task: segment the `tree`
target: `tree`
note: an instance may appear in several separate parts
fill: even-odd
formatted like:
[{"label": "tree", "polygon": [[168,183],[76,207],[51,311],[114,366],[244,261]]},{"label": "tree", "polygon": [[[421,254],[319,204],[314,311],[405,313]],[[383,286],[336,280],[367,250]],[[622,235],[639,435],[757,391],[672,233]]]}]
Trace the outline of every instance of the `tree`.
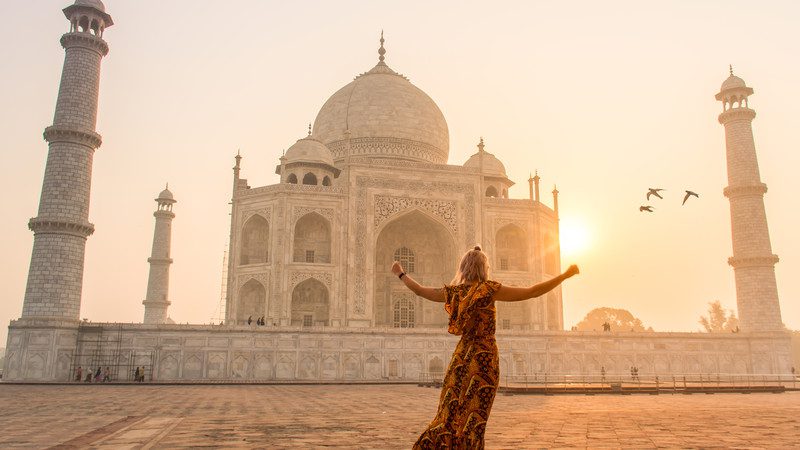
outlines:
[{"label": "tree", "polygon": [[700,317],[699,322],[704,328],[706,332],[714,333],[715,332],[732,332],[738,330],[739,321],[735,314],[732,310],[724,310],[718,300],[713,302],[709,302],[708,317],[704,316]]},{"label": "tree", "polygon": [[639,318],[634,317],[632,313],[624,309],[620,309],[605,307],[600,307],[590,311],[582,321],[578,323],[575,327],[577,331],[602,331],[604,322],[608,322],[611,326],[611,331],[653,331],[652,326],[646,329]]}]

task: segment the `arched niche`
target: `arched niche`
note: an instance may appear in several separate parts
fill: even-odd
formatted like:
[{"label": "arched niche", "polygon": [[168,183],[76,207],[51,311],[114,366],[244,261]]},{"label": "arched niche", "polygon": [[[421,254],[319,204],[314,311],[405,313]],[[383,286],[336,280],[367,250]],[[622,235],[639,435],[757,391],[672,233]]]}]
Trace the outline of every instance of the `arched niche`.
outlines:
[{"label": "arched niche", "polygon": [[499,196],[498,191],[494,186],[489,186],[486,190],[485,192],[485,196],[495,198]]},{"label": "arched niche", "polygon": [[311,212],[305,215],[296,222],[294,230],[293,262],[310,263],[331,263],[331,227],[329,222],[319,214]]},{"label": "arched niche", "polygon": [[310,278],[296,285],[292,292],[291,309],[291,324],[294,326],[327,326],[329,323],[329,293],[327,287],[318,280]]},{"label": "arched niche", "polygon": [[322,183],[323,186],[331,186],[331,181],[330,177],[326,175],[327,176],[324,176]]},{"label": "arched niche", "polygon": [[495,239],[495,262],[494,269],[502,271],[527,271],[530,249],[529,240],[525,231],[516,224],[507,224],[497,231]]},{"label": "arched niche", "polygon": [[245,283],[239,291],[237,313],[236,318],[238,323],[246,323],[249,317],[254,323],[258,317],[266,315],[266,289],[258,280],[252,279]]},{"label": "arched niche", "polygon": [[[381,230],[375,242],[375,253],[373,286],[374,292],[374,319],[376,326],[394,327],[394,305],[396,300],[402,296],[407,295],[407,291],[388,270],[394,260],[398,249],[406,248],[412,250],[414,261],[414,279],[424,285],[441,286],[452,281],[455,269],[457,256],[455,250],[454,237],[444,225],[426,213],[416,209],[391,219]],[[447,317],[441,304],[415,300],[415,327],[440,327],[446,325]]]},{"label": "arched niche", "polygon": [[316,175],[313,173],[309,172],[304,175],[302,182],[302,184],[307,185],[317,185],[318,183]]},{"label": "arched niche", "polygon": [[246,221],[242,229],[239,262],[240,265],[253,264],[259,264],[268,262],[268,250],[269,224],[266,219],[259,215],[254,215]]},{"label": "arched niche", "polygon": [[298,179],[296,174],[292,173],[290,173],[287,177],[286,182],[292,184],[298,184]]}]

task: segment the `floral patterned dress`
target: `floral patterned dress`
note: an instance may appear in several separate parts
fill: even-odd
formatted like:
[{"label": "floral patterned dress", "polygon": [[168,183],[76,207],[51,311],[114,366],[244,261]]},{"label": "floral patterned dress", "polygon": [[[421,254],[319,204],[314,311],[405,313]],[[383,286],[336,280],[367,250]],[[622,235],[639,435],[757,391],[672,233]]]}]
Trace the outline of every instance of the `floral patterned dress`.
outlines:
[{"label": "floral patterned dress", "polygon": [[493,280],[470,285],[445,286],[445,309],[450,316],[448,332],[455,335],[461,335],[444,378],[438,409],[436,416],[414,445],[413,449],[483,449],[485,428],[497,389],[499,381],[499,354],[495,339],[496,310],[493,297],[501,285]]}]

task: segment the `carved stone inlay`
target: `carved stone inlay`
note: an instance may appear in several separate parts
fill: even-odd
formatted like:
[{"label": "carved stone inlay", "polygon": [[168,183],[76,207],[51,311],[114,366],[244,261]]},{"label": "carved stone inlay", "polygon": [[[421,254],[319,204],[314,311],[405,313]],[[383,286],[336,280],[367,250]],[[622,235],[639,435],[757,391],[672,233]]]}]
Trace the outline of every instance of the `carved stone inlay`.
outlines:
[{"label": "carved stone inlay", "polygon": [[327,144],[335,160],[345,158],[349,152],[350,156],[377,155],[388,157],[396,155],[402,158],[410,158],[437,164],[447,164],[447,152],[425,143],[406,139],[390,137],[364,137],[332,142]]},{"label": "carved stone inlay", "polygon": [[253,274],[242,274],[237,277],[237,295],[240,290],[245,283],[252,279],[254,279],[262,284],[267,292],[269,288],[269,273],[255,273]]},{"label": "carved stone inlay", "polygon": [[367,265],[366,257],[367,249],[367,192],[370,188],[378,187],[400,191],[425,193],[436,192],[448,194],[460,194],[464,200],[464,219],[465,227],[463,235],[465,247],[469,247],[475,240],[475,186],[471,183],[452,183],[429,181],[410,181],[395,179],[378,178],[363,176],[358,176],[356,180],[356,229],[355,238],[356,242],[355,257],[355,273],[360,275],[355,277],[354,284],[355,297],[353,314],[363,316],[366,312],[366,281],[364,276]]},{"label": "carved stone inlay", "polygon": [[289,279],[289,291],[293,290],[295,286],[306,279],[313,278],[325,284],[330,290],[332,286],[332,274],[327,272],[291,272]]},{"label": "carved stone inlay", "polygon": [[454,233],[458,232],[457,206],[455,201],[390,196],[380,195],[375,195],[375,211],[374,224],[375,228],[388,219],[400,212],[410,208],[418,208],[429,212],[442,219]]},{"label": "carved stone inlay", "polygon": [[299,219],[305,215],[313,212],[319,214],[327,220],[332,224],[334,220],[334,210],[331,208],[322,208],[299,206],[293,208],[292,222],[295,223]]},{"label": "carved stone inlay", "polygon": [[248,220],[253,216],[257,214],[261,216],[269,223],[271,222],[271,208],[267,207],[268,208],[245,209],[247,210],[242,211],[241,216],[240,224],[243,226],[246,222]]},{"label": "carved stone inlay", "polygon": [[519,227],[521,230],[526,231],[527,229],[526,223],[523,219],[515,218],[497,218],[494,222],[495,226],[495,230],[498,230],[505,226],[509,224],[513,224]]}]

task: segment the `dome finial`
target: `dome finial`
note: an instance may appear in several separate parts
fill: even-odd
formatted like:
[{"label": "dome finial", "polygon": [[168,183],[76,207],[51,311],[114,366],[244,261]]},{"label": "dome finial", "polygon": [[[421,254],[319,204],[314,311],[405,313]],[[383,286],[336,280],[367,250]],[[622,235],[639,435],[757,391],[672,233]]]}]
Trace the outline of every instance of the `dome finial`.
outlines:
[{"label": "dome finial", "polygon": [[379,55],[379,62],[384,62],[386,50],[385,51],[384,44],[385,40],[384,39],[384,33],[382,29],[381,33],[380,42],[380,47],[378,51]]},{"label": "dome finial", "polygon": [[480,137],[480,140],[478,144],[478,148],[480,152],[483,152],[484,150],[484,141],[483,137]]},{"label": "dome finial", "polygon": [[732,64],[729,64],[729,72],[730,76],[733,76]]},{"label": "dome finial", "polygon": [[308,136],[310,137],[312,133],[312,125],[310,122],[308,125]]}]

